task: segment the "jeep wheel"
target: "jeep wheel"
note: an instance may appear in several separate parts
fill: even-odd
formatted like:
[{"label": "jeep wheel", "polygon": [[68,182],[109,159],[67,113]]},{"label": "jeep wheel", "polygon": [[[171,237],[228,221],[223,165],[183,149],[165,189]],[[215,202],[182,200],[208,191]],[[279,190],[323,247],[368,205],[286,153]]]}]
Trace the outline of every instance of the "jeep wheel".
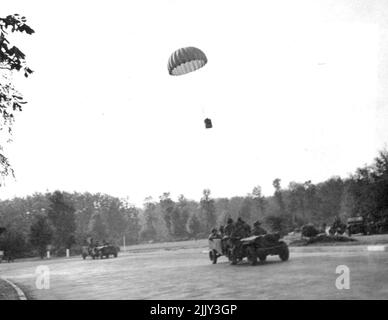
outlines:
[{"label": "jeep wheel", "polygon": [[285,245],[281,250],[281,252],[279,254],[280,259],[283,261],[287,261],[289,258],[289,251],[288,246]]},{"label": "jeep wheel", "polygon": [[209,253],[209,260],[212,261],[213,261],[213,250],[210,250]]},{"label": "jeep wheel", "polygon": [[116,251],[114,254],[115,259],[116,257],[117,259],[118,254]]},{"label": "jeep wheel", "polygon": [[212,258],[213,256],[212,263],[215,264],[217,263],[217,260],[218,256],[216,251],[214,250],[213,249]]}]

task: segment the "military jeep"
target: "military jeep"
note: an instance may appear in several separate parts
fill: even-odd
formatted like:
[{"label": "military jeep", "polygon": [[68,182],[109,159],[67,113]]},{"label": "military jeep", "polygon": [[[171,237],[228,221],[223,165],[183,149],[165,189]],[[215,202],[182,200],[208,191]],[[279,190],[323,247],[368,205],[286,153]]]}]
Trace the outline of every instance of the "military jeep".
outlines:
[{"label": "military jeep", "polygon": [[93,260],[94,259],[99,258],[103,259],[104,257],[109,258],[112,254],[115,258],[118,256],[118,252],[120,251],[119,247],[111,245],[104,245],[102,246],[93,246],[95,247],[89,246],[84,246],[82,249],[82,259],[86,259],[87,256],[91,256]]},{"label": "military jeep", "polygon": [[349,238],[352,234],[357,234],[362,233],[363,235],[367,235],[368,233],[368,226],[365,220],[362,216],[358,216],[360,217],[352,217],[347,219],[347,227],[346,227]]},{"label": "military jeep", "polygon": [[223,255],[227,256],[230,262],[234,265],[246,258],[253,265],[257,264],[258,259],[263,263],[269,255],[278,255],[282,261],[287,261],[289,258],[289,249],[286,243],[280,240],[280,236],[277,232],[273,234],[270,234],[257,236],[253,236],[241,239],[234,238],[218,239],[209,240],[209,258],[213,263],[217,263],[217,258]]}]

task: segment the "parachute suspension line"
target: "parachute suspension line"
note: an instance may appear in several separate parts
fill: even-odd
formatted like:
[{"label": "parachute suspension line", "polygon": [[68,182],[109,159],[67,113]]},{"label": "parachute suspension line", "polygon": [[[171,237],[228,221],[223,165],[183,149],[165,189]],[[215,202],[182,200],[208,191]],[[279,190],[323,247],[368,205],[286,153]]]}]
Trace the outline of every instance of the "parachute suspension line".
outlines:
[{"label": "parachute suspension line", "polygon": [[[186,48],[181,48],[173,52],[170,57],[168,63],[168,71],[170,75],[175,76],[179,76],[184,75],[188,73],[194,72],[207,64],[207,58],[203,51],[197,48],[193,47],[184,47]],[[203,106],[201,107],[206,129],[212,128],[211,119],[207,118]]]},{"label": "parachute suspension line", "polygon": [[203,106],[201,106],[202,117],[205,118],[205,114],[206,116],[205,111],[205,110]]}]

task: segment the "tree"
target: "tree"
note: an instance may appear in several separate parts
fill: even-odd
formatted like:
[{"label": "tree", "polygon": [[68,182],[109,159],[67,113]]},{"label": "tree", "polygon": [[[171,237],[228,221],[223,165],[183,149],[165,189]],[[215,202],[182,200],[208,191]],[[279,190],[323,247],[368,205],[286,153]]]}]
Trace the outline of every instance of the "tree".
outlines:
[{"label": "tree", "polygon": [[76,228],[75,215],[75,211],[74,207],[65,200],[63,192],[56,191],[49,196],[50,203],[48,211],[48,217],[52,224],[55,230],[54,242],[58,249],[62,248],[69,249],[75,242],[75,234]]},{"label": "tree", "polygon": [[348,211],[348,209],[351,204],[352,199],[345,188],[345,184],[343,180],[339,177],[333,177],[317,185],[317,196],[319,200],[319,219],[325,222],[329,219],[330,220],[336,216],[342,215],[346,215],[344,211]]},{"label": "tree", "polygon": [[201,224],[196,214],[195,213],[191,215],[188,222],[188,227],[190,235],[195,238],[200,234],[201,230]]},{"label": "tree", "polygon": [[243,199],[242,205],[239,211],[239,215],[242,219],[248,223],[252,222],[252,205],[250,196]]},{"label": "tree", "polygon": [[187,230],[186,226],[189,218],[190,213],[189,212],[189,204],[187,199],[182,195],[179,196],[178,202],[175,206],[172,212],[171,220],[172,224],[172,233],[175,238],[181,238],[187,236]]},{"label": "tree", "polygon": [[160,201],[159,203],[162,211],[163,217],[164,220],[169,234],[172,235],[173,233],[172,226],[173,228],[173,220],[172,222],[173,217],[173,213],[175,205],[174,201],[170,198],[170,194],[169,192],[165,192],[162,196],[159,197]]},{"label": "tree", "polygon": [[265,215],[265,207],[266,203],[265,198],[262,194],[262,190],[260,186],[258,185],[253,188],[251,196],[253,200],[255,206],[258,213],[258,217],[261,217]]},{"label": "tree", "polygon": [[105,240],[107,236],[107,228],[100,213],[96,213],[92,218],[91,223],[91,234],[94,239],[100,241]]},{"label": "tree", "polygon": [[132,206],[128,206],[126,209],[127,224],[127,228],[125,234],[126,238],[126,242],[129,244],[134,243],[138,243],[139,239],[139,235],[141,228],[139,218],[139,211],[136,207]]},{"label": "tree", "polygon": [[307,212],[308,216],[313,219],[317,217],[318,213],[319,202],[319,198],[317,196],[317,189],[315,185],[309,180],[304,183],[305,196],[305,200]]},{"label": "tree", "polygon": [[378,155],[375,159],[373,165],[373,170],[372,174],[374,178],[375,184],[374,182],[375,187],[373,188],[376,194],[375,196],[376,204],[376,212],[380,215],[384,214],[388,207],[388,196],[387,198],[388,190],[388,151],[384,149],[384,150],[380,151]]},{"label": "tree", "polygon": [[289,224],[289,222],[286,216],[284,215],[275,215],[277,216],[272,215],[268,215],[265,219],[265,223],[269,226],[272,232],[278,232],[282,234],[283,235],[287,233],[287,229]]},{"label": "tree", "polygon": [[22,256],[28,249],[25,235],[21,231],[14,228],[7,228],[7,231],[3,232],[0,238],[0,247],[4,251],[6,256],[12,259],[15,257]]},{"label": "tree", "polygon": [[277,178],[273,181],[273,185],[275,189],[275,191],[274,195],[280,210],[280,214],[284,214],[285,212],[285,206],[282,193],[280,182],[281,182],[281,179]]},{"label": "tree", "polygon": [[53,231],[50,225],[46,216],[40,215],[36,217],[36,221],[32,224],[30,232],[30,241],[33,246],[37,249],[42,260],[46,250],[46,246],[50,244],[53,237]]},{"label": "tree", "polygon": [[200,205],[201,211],[204,217],[205,223],[205,227],[207,231],[211,230],[215,225],[216,224],[215,207],[214,199],[210,198],[211,191],[208,189],[204,189],[203,192],[203,197],[201,198]]},{"label": "tree", "polygon": [[[23,72],[25,77],[28,77],[33,71],[27,66],[24,53],[17,47],[12,45],[8,39],[9,32],[24,32],[30,35],[35,32],[26,23],[26,18],[15,14],[0,19],[0,122],[0,133],[7,135],[12,133],[12,126],[14,122],[16,112],[22,111],[22,105],[26,103],[22,95],[17,91],[12,82],[12,76],[14,72]],[[0,144],[0,179],[10,174],[14,174],[13,170],[8,159],[3,153],[3,148]]]},{"label": "tree", "polygon": [[305,185],[301,183],[290,182],[288,189],[288,210],[291,216],[293,226],[295,226],[299,220],[300,224],[304,224],[306,221],[306,216],[305,189]]},{"label": "tree", "polygon": [[155,239],[157,234],[155,226],[157,219],[154,213],[155,213],[156,205],[152,198],[153,197],[148,197],[145,199],[144,208],[144,218],[145,222],[143,226],[143,230],[141,231],[140,236],[142,240],[153,240]]},{"label": "tree", "polygon": [[127,227],[127,221],[125,217],[125,207],[123,203],[120,199],[107,195],[99,195],[98,211],[102,216],[107,228],[108,238],[112,241],[120,241],[124,235]]}]

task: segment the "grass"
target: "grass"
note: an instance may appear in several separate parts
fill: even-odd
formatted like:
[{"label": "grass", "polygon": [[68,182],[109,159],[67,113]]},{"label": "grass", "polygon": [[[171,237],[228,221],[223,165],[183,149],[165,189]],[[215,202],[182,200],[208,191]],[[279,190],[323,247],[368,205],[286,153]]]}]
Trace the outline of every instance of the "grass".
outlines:
[{"label": "grass", "polygon": [[5,281],[1,279],[0,280],[0,300],[18,300],[18,296],[17,296],[16,292],[12,286]]},{"label": "grass", "polygon": [[[208,239],[200,239],[198,240],[191,240],[170,242],[150,243],[127,246],[125,250],[121,246],[121,252],[142,252],[146,251],[167,250],[191,249],[196,248],[208,248]],[[344,242],[342,241],[337,242],[315,243],[309,244],[308,247],[336,246],[344,246],[365,245],[388,244],[388,234],[384,234],[382,235],[371,235],[367,236],[357,235],[351,237],[357,241]],[[287,236],[283,239],[288,243],[300,238],[300,234],[298,235],[291,236]]]}]

